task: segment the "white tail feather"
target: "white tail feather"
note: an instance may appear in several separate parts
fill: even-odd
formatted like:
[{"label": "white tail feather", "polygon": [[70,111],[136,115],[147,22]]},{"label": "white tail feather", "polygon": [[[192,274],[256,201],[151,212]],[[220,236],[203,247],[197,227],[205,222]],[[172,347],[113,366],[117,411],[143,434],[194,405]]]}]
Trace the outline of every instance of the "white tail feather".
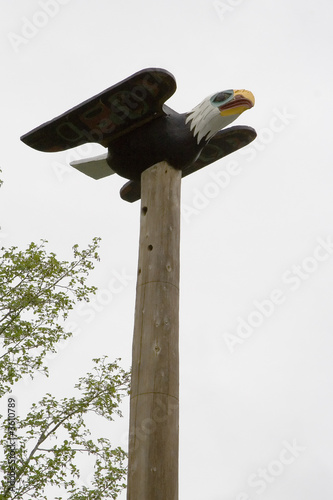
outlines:
[{"label": "white tail feather", "polygon": [[97,180],[113,174],[115,173],[109,166],[106,160],[108,155],[105,152],[104,154],[90,158],[80,160],[76,160],[70,163],[70,165],[79,171]]}]

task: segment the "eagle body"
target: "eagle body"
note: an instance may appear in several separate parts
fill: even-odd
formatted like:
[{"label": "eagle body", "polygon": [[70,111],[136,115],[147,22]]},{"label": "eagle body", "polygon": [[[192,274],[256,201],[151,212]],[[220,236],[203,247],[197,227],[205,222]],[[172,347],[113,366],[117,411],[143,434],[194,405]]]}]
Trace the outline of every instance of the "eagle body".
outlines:
[{"label": "eagle body", "polygon": [[151,166],[161,161],[166,161],[175,168],[183,170],[194,162],[198,157],[206,142],[202,140],[198,143],[190,128],[190,124],[186,123],[187,113],[180,114],[173,111],[172,113],[157,118],[135,130],[113,141],[108,148],[107,162],[113,171],[128,179],[139,181],[142,172]]},{"label": "eagle body", "polygon": [[[209,96],[187,113],[178,113],[164,104],[162,114],[145,124],[109,143],[107,162],[113,171],[124,177],[134,181],[139,181],[142,172],[151,166],[161,161],[166,161],[172,166],[185,172],[198,158],[202,150],[214,135],[233,121],[246,109],[253,106],[254,99],[252,94],[247,91],[237,91],[229,90]],[[240,108],[239,101],[246,104],[245,108]]]}]

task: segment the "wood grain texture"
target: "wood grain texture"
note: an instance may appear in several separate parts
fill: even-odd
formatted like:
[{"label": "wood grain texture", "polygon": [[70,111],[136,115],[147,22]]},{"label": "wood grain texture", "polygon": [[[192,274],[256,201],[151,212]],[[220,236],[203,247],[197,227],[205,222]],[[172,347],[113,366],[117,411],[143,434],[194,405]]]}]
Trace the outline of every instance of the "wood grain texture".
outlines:
[{"label": "wood grain texture", "polygon": [[141,216],[138,271],[132,361],[128,487],[127,500],[178,500],[179,400],[179,255],[180,233],[180,195],[181,171],[173,168],[165,162],[161,162],[143,172],[141,180]]}]

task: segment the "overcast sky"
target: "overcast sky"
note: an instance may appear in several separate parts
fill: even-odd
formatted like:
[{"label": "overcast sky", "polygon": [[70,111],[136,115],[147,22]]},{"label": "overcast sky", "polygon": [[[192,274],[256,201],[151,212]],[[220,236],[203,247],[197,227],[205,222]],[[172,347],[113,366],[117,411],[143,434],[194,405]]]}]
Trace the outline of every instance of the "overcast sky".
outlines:
[{"label": "overcast sky", "polygon": [[[95,303],[74,311],[70,319],[77,335],[48,362],[51,378],[38,377],[34,383],[21,382],[16,389],[21,414],[47,391],[61,397],[72,393],[73,383],[91,367],[91,358],[107,353],[111,359],[121,356],[123,367],[130,367],[139,227],[139,202],[130,205],[119,198],[119,191],[125,180],[116,175],[96,182],[68,166],[69,161],[103,152],[99,145],[89,145],[67,153],[40,153],[21,143],[18,137],[147,66],[165,68],[176,77],[177,91],[166,104],[180,112],[188,111],[208,95],[230,88],[247,88],[255,94],[256,106],[242,115],[236,123],[254,126],[259,136],[249,147],[186,178],[182,184],[180,351],[181,356],[180,457],[180,500],[331,500],[333,495],[332,368],[333,342],[332,290],[333,286],[332,43],[333,4],[328,0],[144,0],[140,1],[84,0],[1,0],[1,164],[4,185],[1,191],[1,245],[23,247],[44,237],[60,258],[70,259],[72,244],[88,245],[93,236],[102,236],[101,260],[91,278],[99,288]],[[127,447],[128,410],[125,404],[123,421],[102,427],[118,444]],[[113,292],[112,283],[118,283],[118,293]]]}]

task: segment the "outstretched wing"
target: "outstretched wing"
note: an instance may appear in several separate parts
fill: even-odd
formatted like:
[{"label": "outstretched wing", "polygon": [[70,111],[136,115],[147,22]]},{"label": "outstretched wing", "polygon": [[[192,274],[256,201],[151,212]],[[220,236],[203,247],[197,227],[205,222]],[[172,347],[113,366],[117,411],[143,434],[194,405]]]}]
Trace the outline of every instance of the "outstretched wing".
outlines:
[{"label": "outstretched wing", "polygon": [[46,152],[54,152],[61,151],[81,145],[88,142],[96,142],[106,147],[114,140],[120,136],[164,114],[163,103],[176,91],[176,81],[172,74],[163,69],[150,68],[137,72],[137,73],[84,102],[56,118],[40,126],[21,137],[22,142],[35,149]]},{"label": "outstretched wing", "polygon": [[252,142],[257,136],[256,132],[252,127],[244,126],[234,126],[220,131],[215,134],[205,146],[202,150],[197,160],[190,166],[183,170],[182,176],[184,177],[238,150]]},{"label": "outstretched wing", "polygon": [[[200,155],[195,162],[182,171],[182,178],[218,160],[247,145],[255,139],[257,134],[253,128],[245,126],[235,126],[224,130],[219,131],[205,146],[202,150]],[[120,189],[120,195],[122,199],[131,203],[140,199],[141,195],[141,189],[140,182],[136,181],[129,181]]]}]

